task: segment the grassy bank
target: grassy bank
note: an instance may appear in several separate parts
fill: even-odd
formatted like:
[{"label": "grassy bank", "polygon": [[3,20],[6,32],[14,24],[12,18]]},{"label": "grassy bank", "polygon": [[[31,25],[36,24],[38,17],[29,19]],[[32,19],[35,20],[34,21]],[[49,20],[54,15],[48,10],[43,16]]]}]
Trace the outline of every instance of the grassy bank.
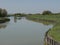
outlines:
[{"label": "grassy bank", "polygon": [[[34,21],[36,21],[36,19],[38,20],[38,19],[40,19],[39,21],[43,20],[45,23],[46,21],[55,23],[54,27],[52,29],[51,28],[48,34],[51,36],[53,39],[57,41],[60,42],[60,15],[28,15],[27,18],[32,20],[33,19]],[[45,21],[44,20],[45,20]]]},{"label": "grassy bank", "polygon": [[51,29],[50,30],[48,34],[56,41],[60,42],[60,22],[58,23]]},{"label": "grassy bank", "polygon": [[10,21],[10,19],[6,17],[0,17],[0,23],[4,23]]}]

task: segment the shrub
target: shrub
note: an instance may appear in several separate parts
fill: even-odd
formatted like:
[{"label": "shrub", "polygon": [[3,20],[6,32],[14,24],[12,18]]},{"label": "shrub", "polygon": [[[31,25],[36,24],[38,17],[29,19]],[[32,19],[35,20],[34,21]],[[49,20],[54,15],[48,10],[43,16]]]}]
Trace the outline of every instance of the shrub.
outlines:
[{"label": "shrub", "polygon": [[43,11],[42,15],[43,14],[44,15],[48,15],[53,13],[50,11]]},{"label": "shrub", "polygon": [[4,17],[7,16],[7,12],[6,9],[4,9],[0,8],[0,17]]}]

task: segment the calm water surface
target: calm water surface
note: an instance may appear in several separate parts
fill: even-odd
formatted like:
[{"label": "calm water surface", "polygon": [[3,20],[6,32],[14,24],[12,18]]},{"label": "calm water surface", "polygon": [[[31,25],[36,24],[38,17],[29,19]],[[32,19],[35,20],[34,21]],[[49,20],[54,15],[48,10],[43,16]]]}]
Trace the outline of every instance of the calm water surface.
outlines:
[{"label": "calm water surface", "polygon": [[52,28],[52,25],[44,25],[43,23],[39,23],[31,21],[28,20],[24,18],[20,19],[15,19],[14,17],[10,17],[11,20],[9,20],[11,21],[6,23],[0,24],[0,45],[44,45],[44,37],[45,33],[48,29]]}]

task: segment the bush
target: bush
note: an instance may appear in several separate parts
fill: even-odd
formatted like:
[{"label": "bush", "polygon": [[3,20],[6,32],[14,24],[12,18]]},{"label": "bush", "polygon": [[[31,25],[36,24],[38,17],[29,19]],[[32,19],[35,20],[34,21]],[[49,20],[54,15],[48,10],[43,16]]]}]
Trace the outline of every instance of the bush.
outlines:
[{"label": "bush", "polygon": [[0,8],[0,17],[4,17],[7,16],[7,12],[6,9],[4,9]]},{"label": "bush", "polygon": [[43,11],[42,15],[43,14],[44,15],[48,15],[53,13],[50,11]]}]

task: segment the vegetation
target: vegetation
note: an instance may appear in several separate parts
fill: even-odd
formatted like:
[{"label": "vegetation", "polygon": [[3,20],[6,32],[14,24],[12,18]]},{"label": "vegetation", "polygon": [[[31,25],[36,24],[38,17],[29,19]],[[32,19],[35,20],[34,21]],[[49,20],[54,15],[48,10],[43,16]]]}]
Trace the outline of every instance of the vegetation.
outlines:
[{"label": "vegetation", "polygon": [[6,9],[4,9],[0,8],[0,17],[4,17],[7,16],[7,12]]},{"label": "vegetation", "polygon": [[48,15],[53,13],[50,11],[43,11],[42,15]]},{"label": "vegetation", "polygon": [[7,13],[6,9],[4,9],[0,8],[0,23],[3,23],[7,21],[11,21],[9,20],[11,19],[7,18],[6,19]]},{"label": "vegetation", "polygon": [[5,18],[2,17],[2,19],[0,16],[0,23],[4,23],[8,21],[10,21],[10,19],[8,18],[3,17]]},{"label": "vegetation", "polygon": [[27,18],[32,19],[40,19],[47,20],[58,21],[60,20],[60,15],[28,15]]},{"label": "vegetation", "polygon": [[58,23],[51,29],[50,30],[48,33],[55,41],[60,42],[60,22]]},{"label": "vegetation", "polygon": [[27,15],[23,13],[15,13],[14,16],[23,17],[25,17]]}]

